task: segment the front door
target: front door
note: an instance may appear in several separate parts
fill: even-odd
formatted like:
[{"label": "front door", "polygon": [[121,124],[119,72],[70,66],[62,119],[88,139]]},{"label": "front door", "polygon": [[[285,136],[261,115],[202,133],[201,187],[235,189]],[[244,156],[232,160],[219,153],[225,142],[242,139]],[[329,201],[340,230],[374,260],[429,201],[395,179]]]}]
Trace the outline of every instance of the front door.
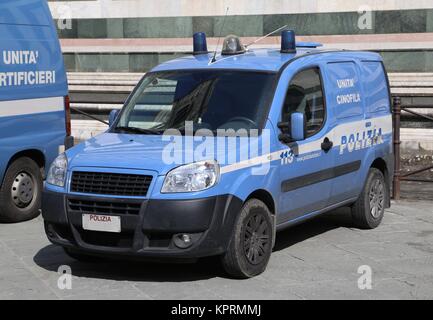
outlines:
[{"label": "front door", "polygon": [[296,74],[291,80],[287,92],[281,116],[282,122],[290,122],[291,114],[295,112],[300,112],[304,114],[306,121],[306,135],[305,140],[286,144],[280,142],[281,152],[281,165],[280,169],[281,185],[281,192],[280,203],[281,213],[277,223],[282,223],[299,219],[304,216],[311,215],[324,208],[328,205],[332,185],[333,159],[331,150],[332,146],[326,143],[331,129],[329,123],[320,67],[311,67]]}]

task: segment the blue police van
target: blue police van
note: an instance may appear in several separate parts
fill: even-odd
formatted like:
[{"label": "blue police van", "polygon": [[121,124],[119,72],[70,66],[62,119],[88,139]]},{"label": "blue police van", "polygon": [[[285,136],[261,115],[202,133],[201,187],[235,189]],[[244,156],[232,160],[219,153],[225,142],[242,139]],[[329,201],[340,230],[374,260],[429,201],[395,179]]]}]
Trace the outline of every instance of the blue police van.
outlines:
[{"label": "blue police van", "polygon": [[278,231],[339,207],[351,206],[354,223],[361,228],[376,228],[382,220],[385,208],[390,206],[390,180],[393,169],[392,126],[389,85],[381,57],[377,53],[324,50],[316,43],[296,43],[294,31],[284,30],[280,49],[247,49],[235,35],[225,38],[221,54],[208,53],[205,34],[194,34],[194,54],[161,64],[145,75],[127,100],[122,110],[110,113],[110,130],[61,154],[51,166],[44,193],[43,212],[46,232],[50,241],[63,247],[69,255],[79,260],[113,258],[196,258],[219,255],[226,272],[233,277],[248,278],[262,273],[268,264]]},{"label": "blue police van", "polygon": [[69,117],[67,80],[60,47],[53,21],[46,1],[38,0],[6,0],[0,2],[0,185],[0,222],[16,222],[31,219],[40,213],[44,177],[49,166],[66,145],[71,145]]}]

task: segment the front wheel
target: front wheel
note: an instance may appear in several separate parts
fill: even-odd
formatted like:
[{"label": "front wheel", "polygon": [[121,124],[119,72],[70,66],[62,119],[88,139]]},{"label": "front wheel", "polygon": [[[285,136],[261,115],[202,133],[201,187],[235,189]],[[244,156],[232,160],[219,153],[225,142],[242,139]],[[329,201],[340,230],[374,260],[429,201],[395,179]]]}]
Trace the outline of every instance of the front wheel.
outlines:
[{"label": "front wheel", "polygon": [[273,234],[273,226],[271,213],[267,206],[261,201],[256,199],[251,199],[245,203],[236,222],[230,242],[228,250],[222,257],[222,263],[224,268],[229,275],[238,278],[244,279],[253,277],[262,273],[266,268],[270,258],[272,250]]},{"label": "front wheel", "polygon": [[389,195],[389,191],[385,182],[384,176],[381,171],[375,168],[371,168],[369,171],[366,183],[360,196],[352,207],[352,217],[357,226],[363,229],[373,229],[379,226],[383,218],[386,204]]}]

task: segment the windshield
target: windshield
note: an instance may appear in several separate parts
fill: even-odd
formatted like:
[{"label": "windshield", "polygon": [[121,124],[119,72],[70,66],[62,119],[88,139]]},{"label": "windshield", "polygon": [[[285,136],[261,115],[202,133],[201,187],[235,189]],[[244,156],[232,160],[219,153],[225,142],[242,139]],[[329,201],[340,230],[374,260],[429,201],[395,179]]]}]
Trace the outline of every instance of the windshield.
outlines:
[{"label": "windshield", "polygon": [[207,129],[214,131],[221,129],[247,129],[260,129],[267,110],[266,105],[269,101],[275,74],[269,73],[219,70],[219,71],[200,70],[198,71],[182,71],[151,73],[144,78],[126,104],[114,130],[135,133],[149,134],[160,133],[168,129],[177,129],[182,132],[185,128],[186,122],[192,122],[194,131],[201,129]]}]

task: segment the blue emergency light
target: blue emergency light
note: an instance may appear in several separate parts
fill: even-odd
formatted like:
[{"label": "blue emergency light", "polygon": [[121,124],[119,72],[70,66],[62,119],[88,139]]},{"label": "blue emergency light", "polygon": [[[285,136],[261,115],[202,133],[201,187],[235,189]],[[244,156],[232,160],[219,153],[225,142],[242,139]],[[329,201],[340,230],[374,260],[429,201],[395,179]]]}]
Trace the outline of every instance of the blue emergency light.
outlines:
[{"label": "blue emergency light", "polygon": [[295,53],[296,51],[296,39],[295,32],[292,30],[283,30],[281,34],[281,53]]},{"label": "blue emergency light", "polygon": [[193,34],[193,53],[194,55],[207,54],[208,52],[207,46],[206,35],[204,32],[198,32]]}]

